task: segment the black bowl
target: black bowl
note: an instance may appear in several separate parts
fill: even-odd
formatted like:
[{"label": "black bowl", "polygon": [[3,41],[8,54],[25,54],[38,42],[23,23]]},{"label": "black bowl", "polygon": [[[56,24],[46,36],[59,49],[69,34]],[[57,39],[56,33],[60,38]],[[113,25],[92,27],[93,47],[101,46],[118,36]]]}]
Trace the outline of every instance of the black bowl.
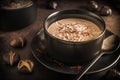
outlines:
[{"label": "black bowl", "polygon": [[[48,16],[46,20],[45,21],[44,26],[45,42],[47,50],[50,56],[52,56],[52,57],[65,63],[71,65],[76,65],[80,64],[82,65],[90,61],[98,54],[101,49],[102,44],[104,37],[106,29],[105,24],[105,23],[102,18],[95,14],[91,12],[84,10],[62,10],[64,11],[59,11],[52,14]],[[87,41],[79,42],[75,42],[65,41],[57,38],[51,35],[47,30],[52,23],[58,20],[64,19],[67,18],[79,18],[87,20],[92,22],[96,24],[101,30],[102,31],[100,35],[94,39]]]},{"label": "black bowl", "polygon": [[0,10],[0,29],[2,30],[6,30],[4,31],[9,30],[7,31],[12,30],[16,30],[27,26],[34,22],[36,18],[37,10],[35,3],[31,2],[30,3],[21,8],[15,8],[13,9],[1,7]]}]

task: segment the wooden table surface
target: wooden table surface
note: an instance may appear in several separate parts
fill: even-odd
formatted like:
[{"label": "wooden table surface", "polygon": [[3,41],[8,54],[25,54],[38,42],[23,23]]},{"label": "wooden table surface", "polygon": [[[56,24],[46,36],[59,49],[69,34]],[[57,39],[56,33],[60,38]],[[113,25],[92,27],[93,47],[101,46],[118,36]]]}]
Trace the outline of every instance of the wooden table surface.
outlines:
[{"label": "wooden table surface", "polygon": [[[31,52],[31,47],[30,47],[32,39],[36,34],[43,26],[43,22],[47,16],[51,13],[59,10],[70,9],[79,9],[86,5],[86,1],[84,0],[60,0],[59,2],[59,6],[57,10],[46,9],[46,1],[42,0],[40,1],[38,1],[37,4],[38,8],[36,21],[32,24],[22,29],[15,31],[6,32],[4,31],[0,31],[0,34],[3,38],[4,44],[3,46],[4,50],[12,49],[18,54],[20,54],[21,59],[30,59],[34,61],[35,65],[34,72],[31,74],[21,74],[17,71],[17,67],[16,66],[12,67],[7,66],[3,64],[2,56],[4,53],[4,51],[3,50],[0,54],[0,71],[1,69],[0,73],[1,73],[0,77],[5,76],[3,80],[69,80],[73,78],[73,76],[67,75],[66,75],[52,71],[46,68],[37,62],[35,58],[33,56]],[[116,34],[120,36],[120,18],[119,14],[116,10],[111,7],[113,11],[113,14],[111,16],[103,17],[106,23],[107,29]],[[15,49],[10,47],[9,44],[10,40],[16,36],[22,36],[26,38],[27,42],[26,46],[22,49]],[[110,5],[106,3],[108,2],[99,2],[101,6],[104,5]]]}]

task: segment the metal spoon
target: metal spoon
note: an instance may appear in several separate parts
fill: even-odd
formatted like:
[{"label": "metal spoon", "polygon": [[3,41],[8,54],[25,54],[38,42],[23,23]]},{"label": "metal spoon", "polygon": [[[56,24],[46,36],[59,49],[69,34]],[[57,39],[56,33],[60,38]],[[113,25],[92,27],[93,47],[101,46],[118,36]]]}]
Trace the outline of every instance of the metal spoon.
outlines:
[{"label": "metal spoon", "polygon": [[85,73],[101,58],[101,56],[105,54],[109,54],[114,52],[119,48],[120,44],[120,38],[116,35],[112,35],[110,36],[105,39],[104,39],[102,47],[102,49],[98,55],[97,54],[96,58],[89,63],[87,64],[89,65],[84,66],[79,72],[77,75],[76,79],[74,80],[80,80]]}]

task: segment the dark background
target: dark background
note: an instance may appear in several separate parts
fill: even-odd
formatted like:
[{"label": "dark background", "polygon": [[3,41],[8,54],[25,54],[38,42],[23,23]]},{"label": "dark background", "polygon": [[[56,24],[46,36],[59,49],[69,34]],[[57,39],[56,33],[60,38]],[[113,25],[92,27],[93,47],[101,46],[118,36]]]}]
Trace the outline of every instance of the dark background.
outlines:
[{"label": "dark background", "polygon": [[[51,13],[59,10],[70,9],[78,9],[82,8],[87,5],[86,4],[88,0],[61,0],[57,1],[59,2],[58,8],[55,10],[47,9],[46,6],[47,5],[46,0],[38,0],[36,3],[36,4],[38,8],[37,14],[37,18],[35,22],[32,24],[22,29],[15,31],[0,31],[0,35],[2,36],[3,40],[3,51],[1,51],[0,56],[0,74],[1,80],[3,77],[3,80],[70,80],[75,77],[71,75],[66,75],[52,71],[46,68],[36,61],[36,60],[33,56],[31,52],[31,47],[30,47],[32,39],[36,34],[43,26],[43,22],[47,16]],[[20,54],[21,59],[30,59],[35,62],[35,67],[33,73],[31,74],[23,74],[19,73],[16,66],[12,67],[10,67],[4,64],[3,61],[2,56],[6,50],[10,50],[8,49],[13,49],[18,54]],[[120,36],[120,24],[119,26],[120,21],[120,17],[118,11],[119,10],[114,9],[113,3],[111,6],[111,3],[108,1],[97,0],[98,3],[99,1],[100,6],[104,5],[108,5],[112,8],[113,12],[113,14],[111,16],[103,17],[106,23],[107,29],[112,32]],[[27,42],[26,46],[22,49],[14,49],[9,46],[9,42],[16,36],[22,36],[26,38]],[[111,80],[110,78],[109,80]]]}]

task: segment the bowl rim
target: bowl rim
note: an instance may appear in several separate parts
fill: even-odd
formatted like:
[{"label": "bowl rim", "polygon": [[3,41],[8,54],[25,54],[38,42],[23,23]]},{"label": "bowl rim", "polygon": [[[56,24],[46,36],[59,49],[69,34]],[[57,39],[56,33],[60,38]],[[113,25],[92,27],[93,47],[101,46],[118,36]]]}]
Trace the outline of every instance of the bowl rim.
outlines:
[{"label": "bowl rim", "polygon": [[[58,41],[60,41],[64,43],[75,44],[81,44],[91,42],[96,40],[104,35],[106,31],[106,26],[105,22],[101,16],[99,16],[96,14],[87,10],[81,9],[69,9],[65,10],[61,10],[54,12],[53,13],[48,15],[45,19],[43,23],[44,23],[43,26],[45,34],[46,32],[47,34],[48,35],[53,38],[57,40]],[[51,34],[47,31],[47,26],[46,28],[45,23],[46,23],[48,19],[55,15],[66,12],[70,12],[71,11],[83,11],[81,12],[87,13],[88,16],[88,14],[93,16],[99,20],[102,24],[103,26],[103,30],[100,31],[103,31],[99,34],[100,35],[94,38],[94,39],[83,41],[78,42],[70,41],[63,40],[56,37]],[[77,12],[76,14],[78,14]],[[72,18],[71,16],[70,18]],[[87,14],[85,14],[85,15],[86,15]]]},{"label": "bowl rim", "polygon": [[18,8],[0,8],[2,10],[6,10],[10,11],[19,10],[23,9],[28,8],[34,5],[33,1],[30,1],[28,4],[22,7]]}]

